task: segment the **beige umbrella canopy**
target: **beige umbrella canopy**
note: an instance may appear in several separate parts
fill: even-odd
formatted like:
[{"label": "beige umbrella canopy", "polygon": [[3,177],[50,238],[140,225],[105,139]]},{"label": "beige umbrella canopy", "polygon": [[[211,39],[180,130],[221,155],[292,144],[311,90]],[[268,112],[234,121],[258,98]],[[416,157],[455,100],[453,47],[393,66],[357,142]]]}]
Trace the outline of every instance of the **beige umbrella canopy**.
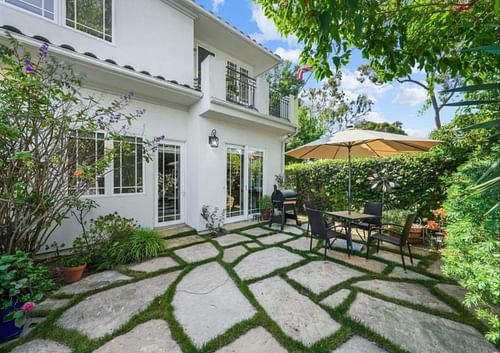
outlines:
[{"label": "beige umbrella canopy", "polygon": [[423,152],[440,143],[441,141],[426,139],[417,139],[409,136],[375,131],[350,128],[319,139],[287,152],[287,155],[301,159],[349,159],[349,183],[348,190],[349,212],[351,209],[352,200],[351,187],[351,158],[368,157],[375,157],[390,156],[405,153]]}]

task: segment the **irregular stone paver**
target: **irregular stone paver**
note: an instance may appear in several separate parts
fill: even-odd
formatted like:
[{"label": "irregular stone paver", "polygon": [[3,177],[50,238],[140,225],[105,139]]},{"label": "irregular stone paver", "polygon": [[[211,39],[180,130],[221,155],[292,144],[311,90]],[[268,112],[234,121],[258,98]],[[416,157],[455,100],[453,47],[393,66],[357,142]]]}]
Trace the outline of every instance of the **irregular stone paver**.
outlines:
[{"label": "irregular stone paver", "polygon": [[335,308],[339,305],[348,297],[351,292],[350,290],[346,289],[342,289],[338,291],[327,297],[320,302],[320,303],[328,306],[334,309]]},{"label": "irregular stone paver", "polygon": [[234,247],[228,248],[224,250],[223,261],[227,263],[231,263],[241,256],[247,253],[248,250],[243,246],[239,245]]},{"label": "irregular stone paver", "polygon": [[301,342],[306,345],[310,346],[317,341],[330,335],[337,331],[341,327],[329,315],[307,297],[299,293],[281,278],[277,277],[272,277],[250,285],[250,289],[258,301],[263,307],[273,321],[275,321],[285,334],[296,340]]},{"label": "irregular stone paver", "polygon": [[295,269],[287,273],[286,275],[314,293],[319,294],[334,286],[351,278],[364,275],[365,274],[360,272],[339,264],[328,261],[312,261],[305,265]]},{"label": "irregular stone paver", "polygon": [[345,343],[331,353],[388,353],[387,351],[379,347],[372,342],[360,336],[355,335],[351,338]]},{"label": "irregular stone paver", "polygon": [[26,343],[13,349],[10,353],[69,353],[72,351],[68,347],[60,344],[56,342],[50,340],[40,339],[36,339]]},{"label": "irregular stone paver", "polygon": [[496,351],[492,345],[485,340],[481,334],[471,327],[460,323],[384,301],[360,292],[348,311],[348,315],[394,343],[413,353],[492,353]]},{"label": "irregular stone paver", "polygon": [[399,278],[411,279],[424,280],[434,280],[434,279],[416,272],[409,270],[405,272],[403,268],[401,267],[396,266],[391,272],[388,277]]},{"label": "irregular stone paver", "polygon": [[239,277],[245,280],[264,276],[280,268],[287,267],[304,259],[300,256],[292,253],[278,247],[274,247],[259,251],[250,254],[246,257],[234,268]]},{"label": "irregular stone paver", "polygon": [[[400,265],[402,265],[402,260],[400,254],[393,253],[388,251],[381,250],[377,253],[376,253],[372,255],[383,259],[384,259],[388,261],[394,262]],[[413,258],[413,265],[411,265],[410,258],[409,256],[404,256],[406,266],[417,266],[420,261],[419,259]]]},{"label": "irregular stone paver", "polygon": [[243,242],[251,241],[253,240],[249,238],[242,235],[237,234],[233,233],[234,234],[229,234],[218,237],[214,239],[220,245],[224,247],[232,245]]},{"label": "irregular stone paver", "polygon": [[290,235],[282,233],[278,233],[273,235],[260,238],[259,239],[260,242],[266,245],[269,245],[278,243],[293,239],[294,238]]},{"label": "irregular stone paver", "polygon": [[456,285],[439,283],[435,287],[447,294],[451,296],[461,303],[464,301],[466,295],[466,291],[463,287]]},{"label": "irregular stone paver", "polygon": [[131,317],[147,308],[154,298],[165,292],[178,275],[180,271],[177,271],[132,283],[104,291],[90,296],[64,312],[56,323],[63,328],[74,329],[88,336],[92,339],[102,337],[113,332],[124,324],[129,321]]},{"label": "irregular stone paver", "polygon": [[257,327],[247,332],[247,333],[240,337],[230,344],[218,350],[216,353],[288,353],[273,337],[268,331],[261,327]]},{"label": "irregular stone paver", "polygon": [[270,234],[272,231],[263,228],[257,227],[258,228],[254,228],[243,231],[241,232],[247,235],[255,236],[257,237]]},{"label": "irregular stone paver", "polygon": [[[423,256],[427,256],[431,253],[430,249],[426,248],[422,248],[418,246],[414,245],[410,245],[412,254]],[[393,244],[387,243],[381,243],[381,249],[384,248],[388,248],[396,250],[394,251],[399,251],[399,246]],[[408,255],[408,251],[406,246],[403,250],[405,252],[404,253]]]},{"label": "irregular stone paver", "polygon": [[269,229],[281,231],[287,233],[291,233],[297,235],[302,235],[304,231],[304,230],[295,226],[287,225],[284,226],[283,230],[281,230],[281,225],[274,223],[273,223],[272,227],[268,227]]},{"label": "irregular stone paver", "polygon": [[140,263],[128,265],[128,268],[131,270],[141,272],[145,272],[149,273],[178,266],[178,263],[169,257],[158,257]]},{"label": "irregular stone paver", "polygon": [[[282,245],[287,246],[288,246],[296,250],[306,251],[310,251],[310,238],[308,237],[301,237],[297,239],[292,241],[287,242]],[[315,239],[313,239],[312,244],[313,250],[316,245],[317,245],[318,241]]]},{"label": "irregular stone paver", "polygon": [[[347,243],[345,239],[338,239],[333,243],[333,247],[344,249],[348,250],[347,249]],[[364,248],[364,245],[356,242],[353,242],[352,245],[352,250],[355,251],[362,252]]]},{"label": "irregular stone paver", "polygon": [[132,278],[116,271],[105,271],[90,275],[83,278],[79,281],[63,287],[55,293],[60,294],[68,294],[70,295],[82,293],[97,289],[102,288],[119,281],[128,280]]},{"label": "irregular stone paver", "polygon": [[419,284],[402,282],[396,282],[380,280],[371,280],[358,282],[352,285],[356,287],[373,291],[392,298],[403,300],[416,304],[419,304],[427,307],[450,312],[454,311],[447,305],[439,300],[431,294],[427,288]]},{"label": "irregular stone paver", "polygon": [[425,270],[433,274],[441,276],[445,276],[444,275],[441,269],[441,268],[443,264],[441,259],[439,259],[435,261]]},{"label": "irregular stone paver", "polygon": [[36,305],[35,310],[32,312],[37,313],[47,311],[52,311],[60,308],[66,305],[70,302],[70,299],[59,299],[47,298],[42,302]]},{"label": "irregular stone paver", "polygon": [[224,269],[216,261],[196,268],[185,276],[179,283],[173,300],[174,314],[186,333],[198,348],[217,336],[223,333],[240,321],[250,318],[257,312],[238,289]]},{"label": "irregular stone paver", "polygon": [[260,248],[261,246],[258,244],[254,242],[250,243],[246,243],[245,246],[250,249]]},{"label": "irregular stone paver", "polygon": [[165,240],[165,247],[168,249],[183,246],[200,242],[204,241],[205,239],[197,235],[193,235],[189,236],[186,236],[177,238],[173,238]]},{"label": "irregular stone paver", "polygon": [[148,353],[183,353],[176,342],[172,339],[169,327],[164,320],[152,320],[137,326],[130,331],[113,339],[98,349],[93,352],[96,353],[137,353],[141,352]]},{"label": "irregular stone paver", "polygon": [[331,257],[331,258],[345,262],[350,264],[356,266],[363,268],[369,271],[374,272],[381,273],[385,269],[387,265],[381,262],[374,260],[370,259],[368,260],[364,257],[353,255],[349,258],[347,254],[339,251],[331,250],[327,250],[327,256]]},{"label": "irregular stone paver", "polygon": [[194,245],[174,251],[176,252],[174,253],[185,261],[189,263],[197,262],[215,257],[219,255],[219,251],[210,243],[204,243],[202,244]]}]

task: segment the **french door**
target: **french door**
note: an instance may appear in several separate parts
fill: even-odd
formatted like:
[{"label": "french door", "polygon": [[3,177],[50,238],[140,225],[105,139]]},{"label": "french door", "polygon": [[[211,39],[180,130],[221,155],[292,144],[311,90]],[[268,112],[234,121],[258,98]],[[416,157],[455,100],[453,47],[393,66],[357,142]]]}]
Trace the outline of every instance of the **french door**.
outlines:
[{"label": "french door", "polygon": [[226,152],[227,171],[226,176],[226,216],[230,221],[246,219],[251,215],[260,212],[260,200],[263,195],[263,182],[264,176],[263,172],[264,160],[264,152],[260,150],[255,149],[244,146],[228,146]]},{"label": "french door", "polygon": [[157,216],[156,218],[158,226],[180,223],[184,222],[184,165],[185,161],[184,154],[184,145],[179,143],[163,143],[158,146],[158,152],[156,178],[157,202],[156,212]]}]

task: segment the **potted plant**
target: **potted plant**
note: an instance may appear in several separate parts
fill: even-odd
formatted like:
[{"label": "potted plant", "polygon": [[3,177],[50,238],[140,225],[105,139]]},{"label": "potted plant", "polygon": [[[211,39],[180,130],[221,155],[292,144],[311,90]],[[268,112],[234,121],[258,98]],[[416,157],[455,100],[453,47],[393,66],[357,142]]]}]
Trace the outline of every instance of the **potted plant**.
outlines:
[{"label": "potted plant", "polygon": [[259,207],[260,205],[261,216],[263,220],[269,220],[270,216],[270,213],[272,209],[272,201],[270,196],[264,195],[260,200]]},{"label": "potted plant", "polygon": [[63,278],[64,282],[68,284],[76,282],[80,280],[86,268],[87,264],[87,257],[79,253],[74,253],[69,256],[62,259],[61,263]]},{"label": "potted plant", "polygon": [[36,307],[36,303],[42,300],[46,292],[54,288],[55,284],[47,267],[35,265],[31,259],[22,251],[18,251],[13,255],[6,255],[0,256],[0,343],[15,338],[22,332],[29,314]]}]

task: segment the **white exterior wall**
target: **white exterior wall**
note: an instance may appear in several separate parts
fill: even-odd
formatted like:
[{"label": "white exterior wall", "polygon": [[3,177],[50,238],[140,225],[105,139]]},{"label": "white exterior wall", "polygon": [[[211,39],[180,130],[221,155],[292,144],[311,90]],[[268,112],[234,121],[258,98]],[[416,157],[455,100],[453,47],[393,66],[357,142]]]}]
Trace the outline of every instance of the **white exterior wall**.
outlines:
[{"label": "white exterior wall", "polygon": [[175,80],[181,83],[192,85],[194,77],[193,65],[194,29],[193,19],[158,0],[114,0],[114,10],[113,43],[108,42],[87,34],[65,26],[64,0],[55,0],[56,8],[56,21],[52,21],[19,9],[0,0],[0,24],[16,27],[28,36],[40,35],[48,39],[55,45],[66,44],[72,46],[79,53],[91,52],[101,59],[112,59],[122,66],[131,65],[137,71],[146,70],[155,76],[160,75],[170,80]]}]

